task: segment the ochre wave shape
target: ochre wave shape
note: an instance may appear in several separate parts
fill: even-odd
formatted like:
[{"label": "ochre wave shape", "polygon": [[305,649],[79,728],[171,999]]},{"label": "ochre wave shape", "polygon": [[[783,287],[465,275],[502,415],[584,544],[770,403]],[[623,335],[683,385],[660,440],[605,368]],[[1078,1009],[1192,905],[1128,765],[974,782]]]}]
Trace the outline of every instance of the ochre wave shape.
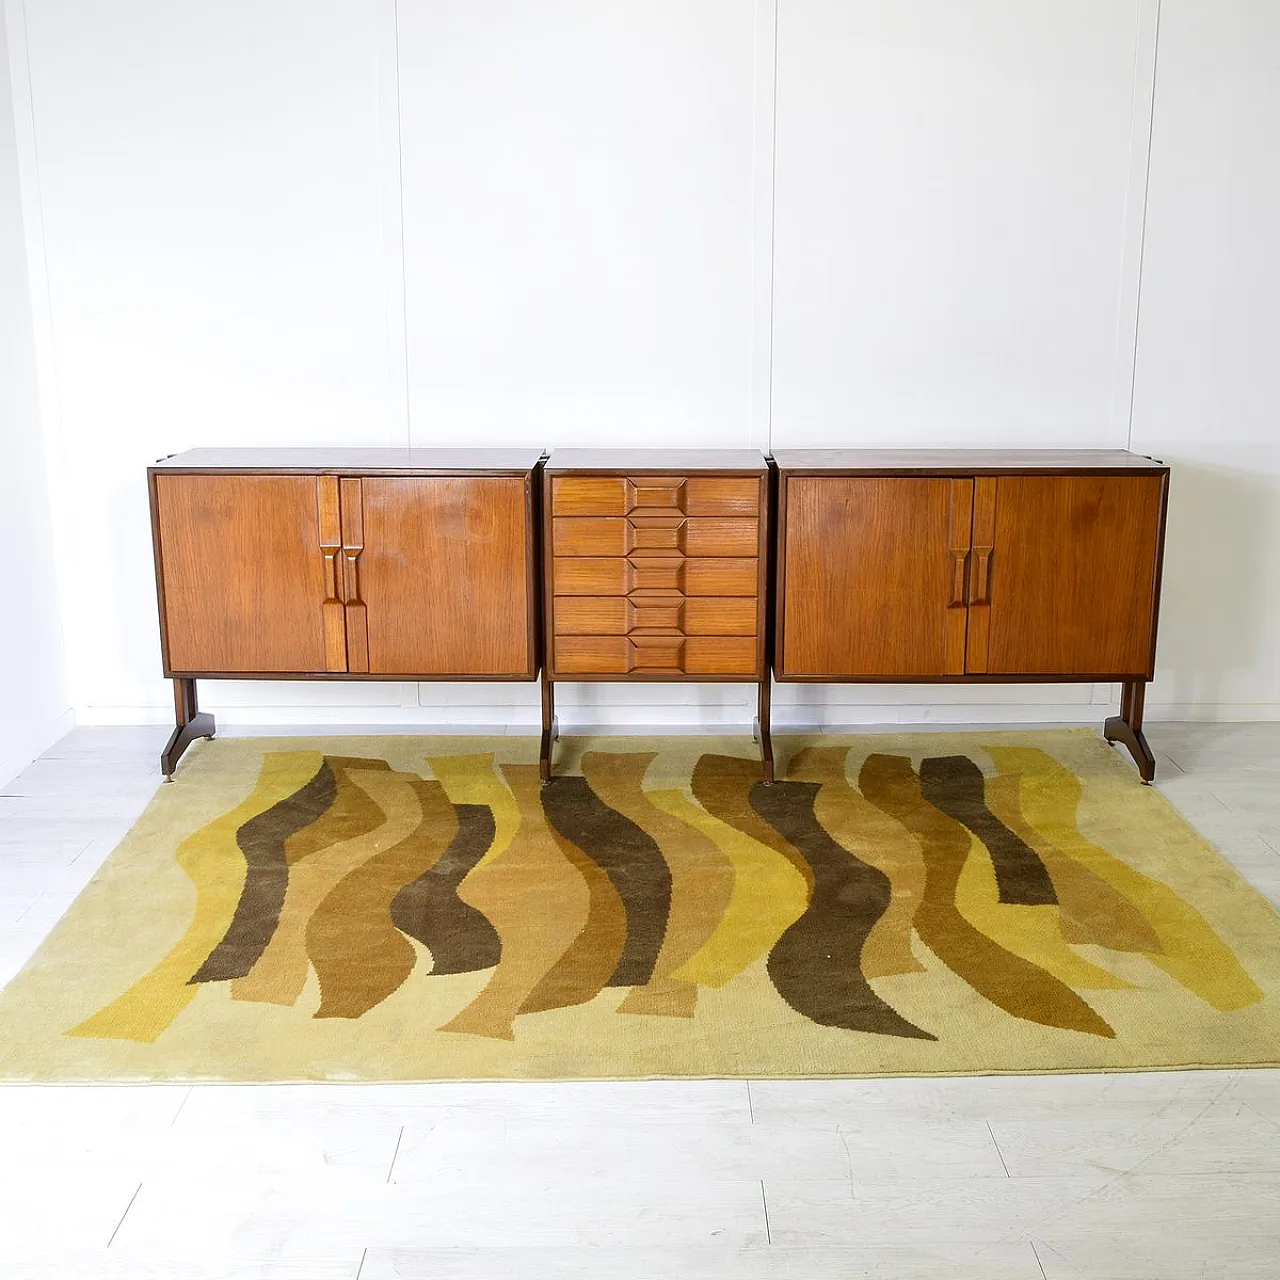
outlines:
[{"label": "ochre wave shape", "polygon": [[1076,952],[1063,936],[1059,907],[1055,904],[1031,906],[1008,903],[1001,898],[996,874],[987,849],[974,834],[970,854],[965,862],[956,886],[955,905],[968,922],[999,945],[1042,969],[1070,988],[1088,990],[1115,990],[1132,989],[1130,984]]},{"label": "ochre wave shape", "polygon": [[347,776],[348,769],[390,771],[390,764],[383,759],[329,755],[325,757],[325,763],[335,779],[335,796],[332,804],[311,824],[290,835],[285,843],[286,862],[292,866],[303,859],[332,845],[367,833],[377,828],[385,820],[382,812],[363,790],[352,783]]},{"label": "ochre wave shape", "polygon": [[583,775],[603,802],[624,815],[652,839],[665,858],[671,882],[670,905],[663,942],[648,984],[631,989],[618,1006],[621,1013],[692,1018],[696,1009],[697,985],[673,976],[675,971],[699,949],[716,925],[732,893],[732,867],[716,845],[694,827],[676,817],[670,808],[657,805],[643,785],[646,772],[658,753],[587,752],[582,759]]},{"label": "ochre wave shape", "polygon": [[926,867],[925,895],[914,920],[922,942],[977,992],[1011,1015],[1043,1025],[1114,1039],[1115,1032],[1080,996],[1037,966],[1003,948],[972,926],[958,910],[955,900],[957,885],[974,838],[965,827],[924,800],[919,779],[907,758],[876,753],[868,756],[860,771],[859,788],[870,801],[900,821],[921,840]]},{"label": "ochre wave shape", "polygon": [[277,926],[285,895],[290,871],[285,846],[292,835],[316,822],[332,805],[338,793],[332,767],[324,761],[315,777],[303,788],[245,823],[236,833],[236,840],[245,858],[246,872],[241,896],[227,931],[190,981],[194,983],[228,980],[245,976],[261,956]]},{"label": "ochre wave shape", "polygon": [[1089,840],[1076,825],[1082,789],[1079,779],[1052,757],[1037,748],[986,747],[1000,771],[1021,774],[1021,808],[1028,822],[1055,846],[1111,884],[1140,910],[1160,940],[1161,951],[1149,954],[1149,959],[1214,1008],[1227,1013],[1262,1000],[1264,996],[1228,947],[1224,945],[1201,915],[1167,886],[1149,878]]},{"label": "ochre wave shape", "polygon": [[519,1013],[534,1013],[586,1003],[600,994],[616,971],[626,942],[627,920],[625,907],[615,887],[603,868],[557,831],[553,825],[548,830],[565,858],[581,875],[588,894],[587,917],[576,937],[521,1005]]},{"label": "ochre wave shape", "polygon": [[1154,930],[1133,903],[1085,865],[1068,856],[1028,824],[1021,810],[1021,776],[1017,774],[998,774],[986,779],[987,804],[1001,821],[1035,849],[1051,875],[1059,901],[1061,934],[1071,944],[1094,945],[1117,951],[1138,953],[1162,951],[1162,946]]},{"label": "ochre wave shape", "polygon": [[748,808],[752,830],[767,832],[767,842],[762,842],[719,816],[730,812],[740,818],[749,786],[742,786],[744,760],[725,767],[724,762],[733,758],[703,755],[694,768],[694,793],[702,808],[684,801],[677,814],[714,842],[731,864],[734,876],[732,894],[717,927],[695,954],[672,974],[675,978],[714,988],[725,985],[770,949],[782,933],[803,914],[809,902],[811,871],[805,863],[804,873],[794,864],[794,851],[787,857],[776,848],[787,843]]},{"label": "ochre wave shape", "polygon": [[558,833],[604,870],[622,902],[626,917],[624,948],[613,973],[608,980],[608,986],[638,986],[650,981],[665,934],[671,899],[671,876],[659,846],[645,831],[621,813],[604,803],[584,778],[570,775],[553,778],[541,789],[544,813]]},{"label": "ochre wave shape", "polygon": [[[418,807],[407,784],[422,780],[415,774],[400,774],[387,769],[365,768],[359,760],[330,761],[336,772],[364,794],[382,820],[374,827],[309,853],[291,867],[288,887],[277,927],[261,958],[247,976],[232,985],[232,998],[293,1006],[304,989],[310,969],[306,935],[312,915],[334,887],[356,868],[407,838],[418,824]],[[389,815],[380,805],[389,784],[409,800],[395,805]]]},{"label": "ochre wave shape", "polygon": [[813,888],[806,912],[786,930],[770,952],[766,968],[776,989],[791,1007],[818,1024],[900,1037],[933,1040],[937,1038],[904,1019],[871,988],[859,965],[866,938],[889,905],[892,890],[887,875],[848,854],[819,824],[812,809],[820,784],[784,781],[769,785],[758,781],[750,791],[753,809],[803,856],[811,868]]},{"label": "ochre wave shape", "polygon": [[919,771],[922,794],[927,801],[969,829],[985,847],[990,857],[1001,903],[1029,906],[1057,904],[1056,892],[1046,869],[1033,849],[1001,822],[986,805],[984,775],[977,765],[964,755],[924,758]]},{"label": "ochre wave shape", "polygon": [[359,775],[359,783],[387,816],[389,825],[403,818],[413,824],[401,840],[352,869],[328,891],[307,922],[305,940],[307,954],[319,980],[321,1000],[314,1017],[358,1018],[396,991],[417,963],[415,949],[391,921],[391,903],[402,888],[433,866],[458,833],[458,820],[440,784],[400,774],[367,772]]},{"label": "ochre wave shape", "polygon": [[459,895],[484,915],[494,927],[501,942],[501,960],[483,990],[441,1029],[502,1040],[514,1040],[514,1019],[544,977],[577,938],[588,918],[589,892],[585,879],[561,850],[543,815],[537,765],[503,764],[501,770],[519,813],[519,825],[503,851],[495,856],[492,851],[464,880]]},{"label": "ochre wave shape", "polygon": [[911,946],[914,915],[923,895],[926,873],[918,841],[902,824],[871,804],[851,786],[845,772],[849,747],[806,748],[793,758],[787,770],[788,779],[821,784],[814,803],[814,817],[831,838],[852,856],[886,875],[892,888],[889,904],[871,929],[861,950],[861,970],[870,979],[924,971]]},{"label": "ochre wave shape", "polygon": [[183,935],[165,957],[117,999],[69,1031],[68,1035],[154,1042],[201,989],[188,981],[226,931],[242,892],[245,872],[244,857],[234,837],[241,826],[313,780],[324,760],[320,752],[267,752],[252,793],[239,805],[183,840],[174,856],[197,889],[193,915]]},{"label": "ochre wave shape", "polygon": [[493,844],[496,829],[492,810],[485,804],[454,804],[458,831],[444,853],[415,879],[400,888],[391,902],[390,917],[397,929],[421,943],[430,952],[430,974],[439,975],[473,972],[496,966],[500,957],[500,939],[487,918],[458,896],[458,886]]}]

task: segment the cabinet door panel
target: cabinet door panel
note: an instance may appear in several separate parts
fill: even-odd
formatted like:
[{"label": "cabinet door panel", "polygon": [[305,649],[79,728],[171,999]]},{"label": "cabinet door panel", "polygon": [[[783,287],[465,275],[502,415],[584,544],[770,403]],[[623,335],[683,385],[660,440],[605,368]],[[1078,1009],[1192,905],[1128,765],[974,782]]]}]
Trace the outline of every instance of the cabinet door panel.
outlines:
[{"label": "cabinet door panel", "polygon": [[410,676],[476,675],[513,676],[531,673],[529,644],[528,519],[524,477],[427,477],[365,477],[360,480],[363,544],[358,563],[358,582],[367,617],[369,672]]},{"label": "cabinet door panel", "polygon": [[785,538],[780,675],[821,677],[921,677],[963,673],[966,619],[964,587],[972,511],[973,480],[903,477],[792,476],[786,480]]},{"label": "cabinet door panel", "polygon": [[[325,602],[342,609],[332,593],[336,531],[321,532],[319,507],[320,481],[315,476],[209,475],[157,475],[155,485],[168,662],[172,671],[215,674],[258,673],[315,673],[346,669],[339,631],[336,650],[326,646]],[[326,506],[336,519],[336,492]]]},{"label": "cabinet door panel", "polygon": [[1152,612],[1164,480],[1159,476],[1080,475],[1000,477],[996,493],[993,548],[989,569],[989,604],[986,673],[1017,675],[1142,675],[1148,672],[1151,654]]}]

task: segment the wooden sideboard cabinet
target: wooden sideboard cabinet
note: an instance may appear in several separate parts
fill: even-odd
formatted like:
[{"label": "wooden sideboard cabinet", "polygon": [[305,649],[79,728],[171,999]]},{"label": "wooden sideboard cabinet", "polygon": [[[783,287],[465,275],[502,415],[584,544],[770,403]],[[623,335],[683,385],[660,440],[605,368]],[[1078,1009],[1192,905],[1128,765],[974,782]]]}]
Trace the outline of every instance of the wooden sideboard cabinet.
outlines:
[{"label": "wooden sideboard cabinet", "polygon": [[1069,681],[1118,682],[1123,688],[1120,715],[1106,720],[1105,737],[1128,746],[1145,781],[1154,778],[1154,758],[1142,732],[1145,685],[1153,675],[1169,472],[1158,462],[1123,451],[1070,452],[783,450],[774,454],[778,487],[776,624],[773,669],[779,681]]},{"label": "wooden sideboard cabinet", "polygon": [[174,682],[177,726],[160,760],[167,778],[193,738],[213,735],[213,719],[197,709],[197,678],[452,680],[534,680],[540,667],[537,478],[540,450],[327,449],[198,449],[164,459],[148,470],[164,670]]},{"label": "wooden sideboard cabinet", "polygon": [[542,776],[550,777],[550,752],[554,731],[554,683],[558,681],[748,681],[758,683],[758,730],[765,780],[772,780],[766,640],[769,532],[769,472],[764,458],[754,450],[553,450],[544,468],[544,578],[547,658],[543,676]]}]

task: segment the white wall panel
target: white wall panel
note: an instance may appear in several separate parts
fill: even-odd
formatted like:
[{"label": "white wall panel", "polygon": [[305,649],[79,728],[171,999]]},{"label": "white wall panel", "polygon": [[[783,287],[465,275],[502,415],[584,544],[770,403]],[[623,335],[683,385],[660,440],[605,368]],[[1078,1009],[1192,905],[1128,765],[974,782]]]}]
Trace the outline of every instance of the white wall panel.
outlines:
[{"label": "white wall panel", "polygon": [[739,446],[751,444],[753,110],[755,13],[748,0],[659,0],[645,4],[573,0],[399,0],[409,390],[414,443]]},{"label": "white wall panel", "polygon": [[1131,146],[1146,147],[1144,120],[1133,130],[1143,12],[1135,0],[780,0],[777,93],[773,412],[773,446],[891,444],[1094,446],[1124,444],[1125,425],[1114,418],[1117,393],[1127,392],[1132,360],[1117,358],[1133,335],[1132,291],[1124,282],[1138,267],[1131,249]]}]

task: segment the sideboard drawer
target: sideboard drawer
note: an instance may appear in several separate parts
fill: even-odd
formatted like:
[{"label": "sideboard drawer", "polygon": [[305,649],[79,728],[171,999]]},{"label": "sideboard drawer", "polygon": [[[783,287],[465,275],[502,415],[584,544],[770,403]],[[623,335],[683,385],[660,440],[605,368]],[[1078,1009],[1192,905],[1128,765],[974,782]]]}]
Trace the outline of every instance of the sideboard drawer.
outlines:
[{"label": "sideboard drawer", "polygon": [[715,596],[756,597],[759,591],[759,561],[755,558],[693,558],[684,560],[638,556],[631,560],[622,557],[556,556],[552,565],[553,591],[556,596],[593,595],[624,595],[635,592],[678,592],[688,596]]},{"label": "sideboard drawer", "polygon": [[560,636],[556,638],[555,665],[557,673],[564,678],[582,675],[649,675],[657,677],[668,675],[673,679],[691,675],[756,677],[758,670],[758,643],[755,637],[694,636],[672,635],[640,636]]},{"label": "sideboard drawer", "polygon": [[625,516],[637,512],[719,517],[745,516],[758,517],[761,500],[761,481],[758,477],[635,475],[631,476],[559,476],[552,479],[552,515],[567,517],[604,516]]},{"label": "sideboard drawer", "polygon": [[760,526],[757,518],[683,517],[645,514],[626,517],[553,517],[552,549],[555,556],[627,556],[637,553],[658,556],[755,557],[759,549]]},{"label": "sideboard drawer", "polygon": [[756,597],[686,597],[679,594],[640,593],[629,596],[561,596],[554,599],[554,628],[556,636],[577,635],[613,636],[641,632],[678,632],[690,636],[755,636],[758,631],[758,606]]}]

